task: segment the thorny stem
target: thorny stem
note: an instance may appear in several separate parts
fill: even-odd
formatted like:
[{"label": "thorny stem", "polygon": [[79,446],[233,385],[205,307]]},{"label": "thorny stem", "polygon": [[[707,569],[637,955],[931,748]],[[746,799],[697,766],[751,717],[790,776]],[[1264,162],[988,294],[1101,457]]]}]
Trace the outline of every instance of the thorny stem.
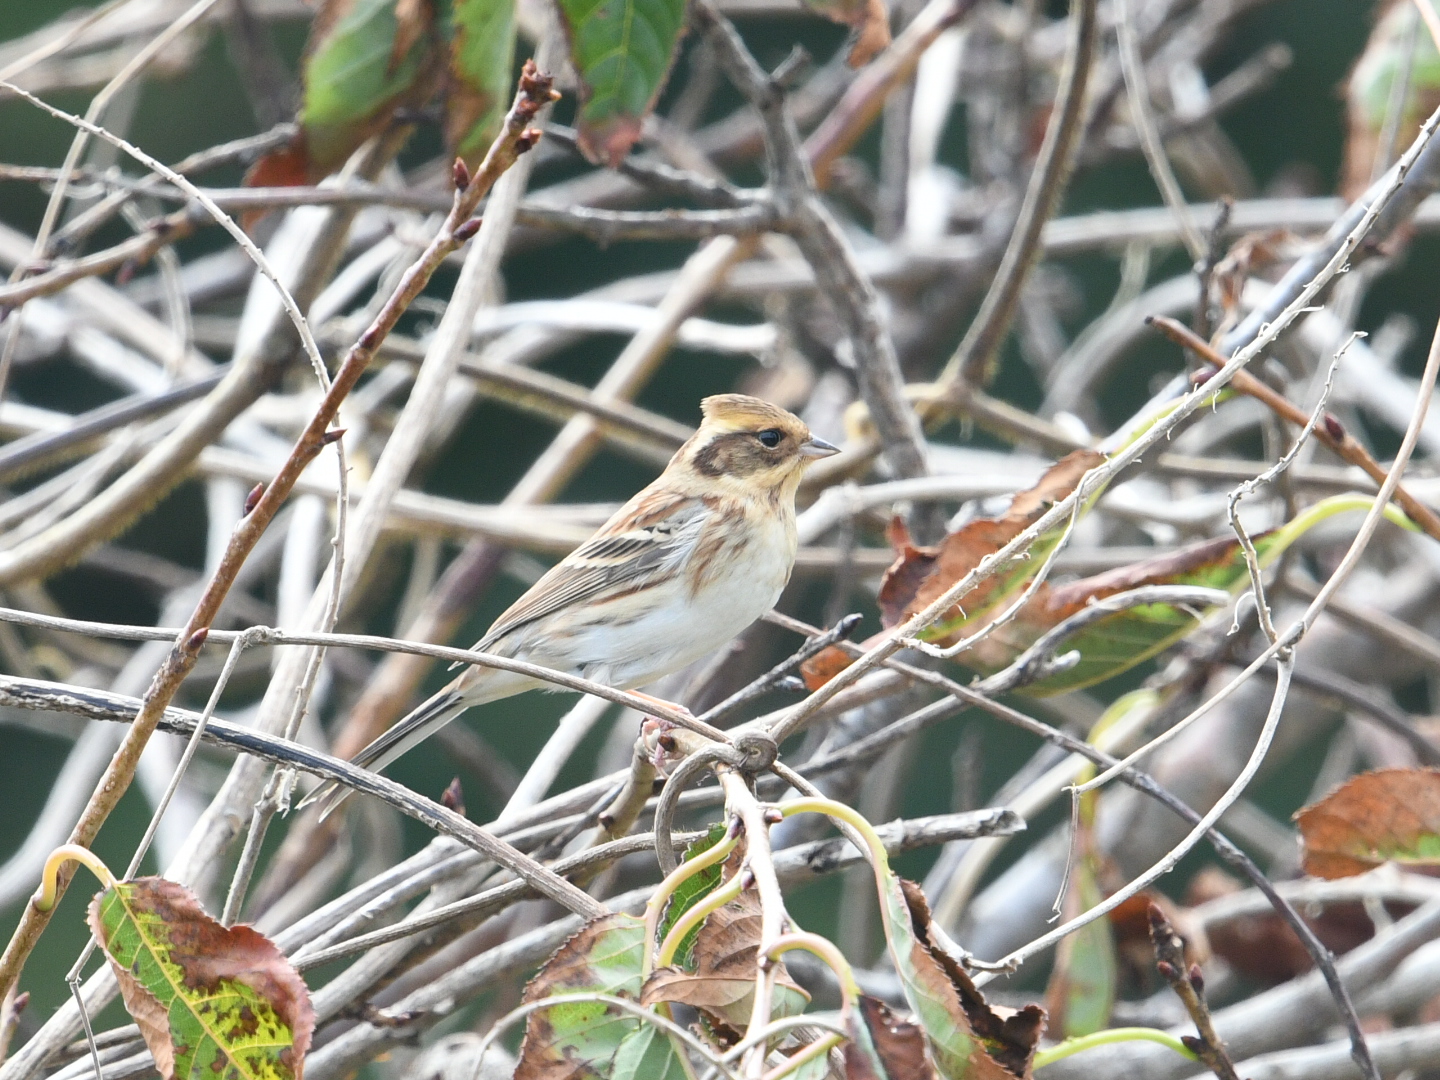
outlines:
[{"label": "thorny stem", "polygon": [[[281,469],[249,514],[241,521],[188,622],[146,691],[140,710],[70,836],[70,843],[88,847],[132,780],[141,755],[169,703],[196,662],[209,629],[240,568],[310,462],[332,438],[327,431],[342,402],[359,379],[386,336],[449,253],[461,247],[468,235],[462,231],[486,192],[519,155],[532,147],[538,136],[528,125],[538,110],[555,98],[550,79],[527,61],[518,92],[502,130],[467,187],[457,193],[451,214],[341,363],[328,390]],[[0,962],[0,995],[11,988],[49,920],[50,910],[42,910],[28,904]],[[62,870],[56,885],[62,895],[71,875]]]}]

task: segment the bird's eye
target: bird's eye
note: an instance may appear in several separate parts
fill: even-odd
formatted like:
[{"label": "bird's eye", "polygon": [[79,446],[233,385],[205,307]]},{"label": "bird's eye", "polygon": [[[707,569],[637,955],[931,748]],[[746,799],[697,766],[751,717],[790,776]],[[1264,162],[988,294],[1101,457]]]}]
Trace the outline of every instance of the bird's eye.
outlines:
[{"label": "bird's eye", "polygon": [[783,436],[779,430],[773,429],[768,429],[758,433],[757,437],[761,444],[767,448],[774,449],[781,443]]}]

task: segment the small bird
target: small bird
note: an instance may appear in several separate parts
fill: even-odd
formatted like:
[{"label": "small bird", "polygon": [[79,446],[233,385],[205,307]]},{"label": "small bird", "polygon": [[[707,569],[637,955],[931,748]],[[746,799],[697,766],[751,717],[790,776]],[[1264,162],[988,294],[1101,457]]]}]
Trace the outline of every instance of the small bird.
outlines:
[{"label": "small bird", "polygon": [[[794,500],[806,465],[839,451],[791,413],[750,395],[724,394],[703,399],[701,427],[675,454],[661,475],[618,510],[590,539],[552,568],[498,618],[474,649],[553,668],[619,689],[640,688],[680,669],[726,643],[772,607],[788,582],[798,548]],[[473,665],[356,755],[352,763],[378,771],[473,706],[552,685],[514,672]],[[349,793],[326,784],[304,802],[328,798],[326,815]]]}]

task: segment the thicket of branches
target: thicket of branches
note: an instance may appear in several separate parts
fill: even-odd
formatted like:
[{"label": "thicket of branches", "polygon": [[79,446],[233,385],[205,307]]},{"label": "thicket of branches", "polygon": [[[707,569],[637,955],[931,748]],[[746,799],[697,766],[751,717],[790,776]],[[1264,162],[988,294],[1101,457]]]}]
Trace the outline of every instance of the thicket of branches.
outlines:
[{"label": "thicket of branches", "polygon": [[[1440,658],[1440,482],[1433,302],[1367,322],[1372,290],[1428,295],[1433,253],[1415,241],[1440,221],[1439,20],[1429,0],[1382,3],[1348,82],[1340,191],[1263,197],[1223,118],[1309,58],[1263,40],[1229,71],[1212,63],[1263,0],[899,0],[891,6],[769,0],[690,0],[666,45],[662,0],[614,0],[659,35],[661,56],[634,61],[651,106],[601,113],[602,71],[569,2],[492,5],[486,48],[527,65],[444,69],[465,3],[325,2],[303,58],[277,46],[311,10],[294,0],[109,0],[0,46],[0,206],[0,594],[0,752],[17,775],[58,739],[67,747],[43,805],[6,792],[0,887],[9,945],[0,961],[0,1080],[153,1075],[152,1047],[116,1008],[113,972],[75,950],[79,896],[48,912],[30,900],[50,852],[68,841],[188,886],[222,922],[257,925],[306,978],[317,1015],[305,1076],[732,1076],[1237,1077],[1432,1075],[1440,1064],[1440,803],[1440,729],[1429,714]],[[345,761],[422,698],[449,662],[498,663],[459,647],[547,564],[573,548],[689,436],[703,392],[737,388],[793,409],[843,453],[812,468],[800,495],[800,560],[777,612],[650,692],[689,713],[541,670],[567,696],[478,708],[384,778]],[[135,92],[217,58],[220,38],[256,119],[253,133],[164,163],[129,138]],[[387,90],[322,124],[316,60],[356,10],[388,17]],[[1141,205],[1068,213],[1066,191],[1132,164],[1154,180]],[[4,125],[29,109],[74,135],[65,160],[35,163]],[[633,930],[635,983],[584,981],[585,966]],[[609,1018],[583,1037],[546,1018],[567,986]],[[362,791],[327,820],[291,806],[321,778]],[[687,908],[711,912],[693,946],[668,935]],[[811,1001],[802,1021],[774,1017],[802,990]]]}]

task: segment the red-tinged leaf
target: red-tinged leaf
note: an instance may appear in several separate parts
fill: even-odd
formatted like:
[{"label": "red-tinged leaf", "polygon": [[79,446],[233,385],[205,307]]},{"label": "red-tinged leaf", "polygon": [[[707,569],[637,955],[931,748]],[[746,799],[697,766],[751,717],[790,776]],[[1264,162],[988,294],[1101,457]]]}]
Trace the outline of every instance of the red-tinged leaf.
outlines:
[{"label": "red-tinged leaf", "polygon": [[[884,627],[891,628],[904,622],[927,607],[980,564],[982,559],[1002,548],[1041,517],[1055,502],[1068,496],[1085,473],[1105,461],[1105,456],[1090,450],[1076,450],[1051,467],[1033,487],[1016,495],[1006,513],[996,518],[977,519],[967,523],[933,547],[917,546],[900,520],[892,521],[888,536],[897,559],[885,573],[877,598]],[[944,646],[974,631],[1033,575],[1042,558],[1059,539],[1057,534],[1039,539],[1031,548],[1032,559],[1014,561],[975,588],[920,636]],[[802,666],[802,676],[812,691],[853,662],[845,652],[833,646],[817,654]]]},{"label": "red-tinged leaf", "polygon": [[[936,547],[916,547],[900,527],[892,531],[892,543],[897,549],[897,561],[885,574],[878,597],[884,625],[893,628],[926,608],[978,566],[982,559],[999,550],[1039,519],[1056,502],[1068,496],[1085,473],[1106,461],[1101,453],[1077,449],[1048,470],[1034,487],[1015,496],[1007,512],[998,518],[975,519],[949,535]],[[1019,560],[979,585],[926,632],[926,638],[944,646],[982,623],[982,616],[1033,574],[1039,555],[1048,549],[1043,538],[1032,549],[1032,560]]]},{"label": "red-tinged leaf", "polygon": [[1303,869],[1314,876],[1331,879],[1361,874],[1390,860],[1412,866],[1440,866],[1440,768],[1382,769],[1355,776],[1319,801],[1301,809],[1295,816],[1303,842]]},{"label": "red-tinged leaf", "polygon": [[867,995],[861,995],[849,1026],[849,1040],[844,1046],[845,1080],[938,1080],[922,1027],[894,1014],[885,1003]]},{"label": "red-tinged leaf", "polygon": [[[1191,585],[1230,590],[1249,574],[1237,539],[1219,538],[1060,586],[1043,585],[1017,616],[957,658],[974,670],[986,675],[1008,665],[1044,633],[1097,600],[1151,585]],[[1021,690],[1035,697],[1086,687],[1129,669],[1169,647],[1197,625],[1199,612],[1169,604],[1151,604],[1119,611],[1084,628],[1065,643],[1062,649],[1079,651],[1080,663]],[[1267,533],[1253,538],[1258,551],[1265,555],[1275,534]]]},{"label": "red-tinged leaf", "polygon": [[559,0],[559,10],[570,47],[570,57],[580,78],[580,108],[577,120],[580,148],[591,161],[617,166],[640,136],[645,117],[652,111],[673,64],[684,27],[685,0]]},{"label": "red-tinged leaf", "polygon": [[299,116],[300,130],[290,145],[259,160],[246,177],[247,186],[267,185],[299,176],[302,183],[314,183],[344,162],[364,141],[392,124],[397,107],[422,107],[442,85],[447,66],[434,60],[443,43],[441,29],[435,20],[435,4],[413,0],[325,0],[313,21],[303,60],[303,100]]},{"label": "red-tinged leaf", "polygon": [[452,6],[448,89],[445,106],[445,132],[447,145],[471,167],[477,167],[500,129],[512,88],[512,73],[516,41],[515,0],[451,0]]},{"label": "red-tinged leaf", "polygon": [[96,895],[89,908],[89,924],[109,959],[126,1006],[134,1018],[163,1078],[214,1076],[227,1080],[302,1080],[303,1063],[316,1020],[305,983],[275,945],[250,926],[225,927],[205,913],[196,897],[185,887],[162,878],[148,877],[120,882]]}]

